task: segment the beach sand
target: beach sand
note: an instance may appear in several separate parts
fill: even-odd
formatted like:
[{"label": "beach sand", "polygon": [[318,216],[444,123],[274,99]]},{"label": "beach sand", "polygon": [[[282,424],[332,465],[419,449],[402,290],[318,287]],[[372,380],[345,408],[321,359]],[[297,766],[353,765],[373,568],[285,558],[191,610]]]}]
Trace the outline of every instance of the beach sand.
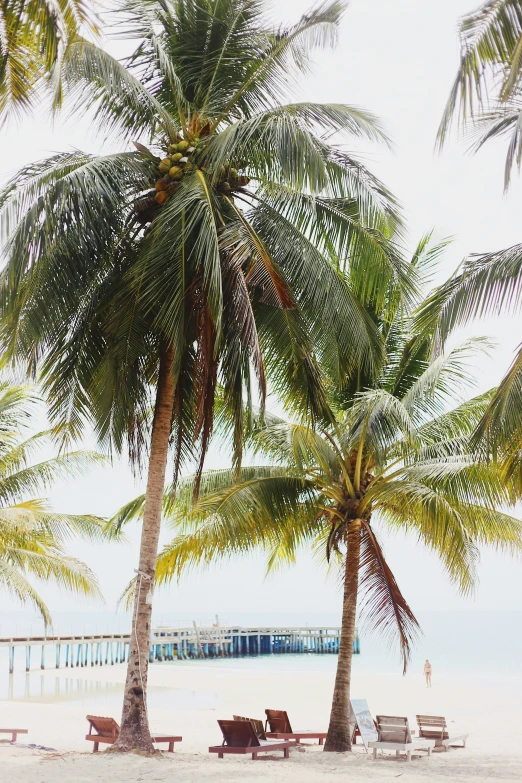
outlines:
[{"label": "beach sand", "polygon": [[[325,754],[318,745],[307,744],[291,751],[289,761],[279,756],[259,758],[227,757],[221,761],[208,753],[208,746],[221,743],[216,718],[229,718],[234,714],[263,718],[265,708],[287,709],[295,728],[326,729],[334,674],[333,670],[289,671],[274,658],[266,668],[248,667],[249,661],[203,662],[152,665],[149,676],[150,685],[196,692],[216,706],[199,709],[149,709],[152,729],[184,736],[174,755],[165,754],[160,758],[145,758],[135,755],[92,754],[92,745],[84,740],[88,725],[84,716],[89,712],[121,718],[119,708],[95,708],[58,702],[0,702],[0,726],[28,727],[29,735],[21,735],[18,741],[56,748],[55,754],[0,743],[0,783],[110,783],[148,781],[175,781],[181,783],[204,781],[281,781],[285,783],[328,783],[348,779],[354,783],[366,781],[463,781],[510,781],[522,779],[522,682],[513,678],[470,677],[465,679],[434,678],[433,689],[426,689],[421,675],[401,676],[356,674],[352,697],[366,698],[373,713],[408,715],[413,728],[416,713],[446,715],[454,732],[466,731],[470,733],[467,749],[434,753],[430,759],[423,755],[409,763],[392,755],[380,755],[375,762],[360,745],[350,754]],[[74,669],[74,678],[102,682],[124,682],[125,666]],[[44,671],[43,677],[71,677],[70,669]]]}]

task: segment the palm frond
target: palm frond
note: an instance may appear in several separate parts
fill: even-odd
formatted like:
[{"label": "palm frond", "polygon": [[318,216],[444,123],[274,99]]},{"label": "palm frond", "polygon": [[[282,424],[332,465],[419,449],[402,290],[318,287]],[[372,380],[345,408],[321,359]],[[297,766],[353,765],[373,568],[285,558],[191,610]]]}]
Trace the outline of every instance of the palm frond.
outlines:
[{"label": "palm frond", "polygon": [[418,310],[415,321],[415,328],[421,332],[436,332],[439,348],[443,346],[449,335],[455,328],[474,319],[505,312],[518,312],[522,301],[522,248],[518,244],[505,250],[486,254],[470,256],[446,283],[436,289],[425,301]]},{"label": "palm frond", "polygon": [[42,618],[46,629],[52,626],[52,619],[48,607],[35,589],[20,571],[0,557],[0,585],[18,600],[21,604],[28,604],[32,605]]},{"label": "palm frond", "polygon": [[87,40],[77,37],[68,48],[64,60],[64,91],[67,111],[74,116],[88,95],[90,104],[96,108],[95,121],[106,134],[117,131],[128,140],[160,129],[169,137],[174,139],[180,127],[179,122],[167,109],[164,104],[157,100],[125,66],[107,52]]},{"label": "palm frond", "polygon": [[461,58],[459,67],[443,116],[438,133],[438,143],[441,147],[446,138],[455,114],[463,121],[474,116],[488,100],[488,88],[497,81],[501,100],[508,100],[520,83],[522,49],[520,43],[522,32],[522,10],[518,0],[488,0],[462,19],[459,30],[461,47]]},{"label": "palm frond", "polygon": [[521,392],[522,388],[522,347],[520,347],[508,371],[497,388],[492,395],[489,401],[489,405],[484,409],[482,419],[477,424],[474,440],[478,445],[481,439],[485,438],[490,447],[498,453],[499,448],[504,447],[518,437],[522,430]]},{"label": "palm frond", "polygon": [[359,609],[360,616],[366,623],[370,631],[378,632],[391,643],[398,640],[403,663],[403,675],[406,673],[411,654],[411,649],[419,634],[420,626],[412,611],[401,592],[386,560],[374,531],[370,525],[365,523],[361,530],[360,582],[361,603]]}]

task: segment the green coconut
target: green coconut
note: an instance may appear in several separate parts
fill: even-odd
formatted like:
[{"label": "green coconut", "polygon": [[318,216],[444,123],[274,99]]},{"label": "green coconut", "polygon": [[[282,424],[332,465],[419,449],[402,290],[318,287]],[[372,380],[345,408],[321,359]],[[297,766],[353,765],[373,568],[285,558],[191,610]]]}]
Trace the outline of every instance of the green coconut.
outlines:
[{"label": "green coconut", "polygon": [[182,169],[178,166],[172,166],[169,171],[169,176],[174,180],[179,180],[183,177],[183,173]]},{"label": "green coconut", "polygon": [[170,158],[166,158],[162,160],[161,161],[158,167],[161,172],[164,173],[168,172],[172,164],[171,160]]},{"label": "green coconut", "polygon": [[235,168],[230,168],[229,173],[230,178],[235,179],[238,177],[238,170]]},{"label": "green coconut", "polygon": [[250,178],[246,176],[239,176],[237,179],[237,184],[240,186],[245,186],[249,184],[250,180]]},{"label": "green coconut", "polygon": [[182,141],[177,144],[177,148],[178,152],[180,152],[185,153],[188,149],[190,146],[189,142],[185,140]]},{"label": "green coconut", "polygon": [[175,164],[176,164],[182,159],[183,155],[181,152],[176,152],[175,154],[171,156],[172,163]]}]

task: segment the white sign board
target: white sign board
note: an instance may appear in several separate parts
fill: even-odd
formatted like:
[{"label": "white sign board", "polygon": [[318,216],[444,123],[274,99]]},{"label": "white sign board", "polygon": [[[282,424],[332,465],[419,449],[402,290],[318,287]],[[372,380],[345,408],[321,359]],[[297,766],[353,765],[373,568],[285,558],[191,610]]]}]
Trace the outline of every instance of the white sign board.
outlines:
[{"label": "white sign board", "polygon": [[378,737],[373,718],[371,714],[366,699],[352,699],[351,704],[354,715],[355,721],[360,732],[364,744],[367,748],[369,741],[377,741]]}]

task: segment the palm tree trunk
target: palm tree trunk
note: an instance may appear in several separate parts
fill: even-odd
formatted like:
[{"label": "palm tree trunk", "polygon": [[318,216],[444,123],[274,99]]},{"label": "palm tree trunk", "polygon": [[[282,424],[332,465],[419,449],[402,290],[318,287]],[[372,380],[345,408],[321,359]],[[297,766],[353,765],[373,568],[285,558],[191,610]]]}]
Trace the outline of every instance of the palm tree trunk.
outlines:
[{"label": "palm tree trunk", "polygon": [[344,588],[341,637],[328,734],[325,743],[324,750],[342,752],[351,751],[351,741],[349,725],[351,674],[354,638],[355,632],[361,539],[361,525],[359,520],[354,520],[350,525],[347,537],[347,552],[345,562]]},{"label": "palm tree trunk", "polygon": [[146,692],[151,629],[152,597],[161,521],[166,468],[174,402],[174,386],[172,371],[174,353],[172,347],[161,351],[151,443],[141,541],[139,568],[137,578],[129,659],[125,686],[120,735],[114,747],[122,751],[137,750],[154,753],[148,722],[146,703]]}]

